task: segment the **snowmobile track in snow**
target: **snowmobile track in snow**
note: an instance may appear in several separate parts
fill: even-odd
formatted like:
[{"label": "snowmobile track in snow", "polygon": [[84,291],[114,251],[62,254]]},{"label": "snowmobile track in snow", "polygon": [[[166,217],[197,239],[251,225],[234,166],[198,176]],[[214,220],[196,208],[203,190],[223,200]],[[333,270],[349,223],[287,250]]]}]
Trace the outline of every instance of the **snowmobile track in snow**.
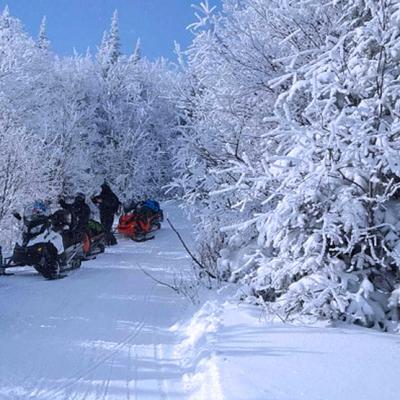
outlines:
[{"label": "snowmobile track in snow", "polygon": [[[142,319],[139,323],[137,329],[132,333],[126,336],[126,338],[114,346],[110,354],[100,358],[96,361],[88,368],[77,375],[71,378],[70,377],[71,381],[64,385],[51,392],[46,393],[46,395],[42,396],[41,399],[54,399],[58,395],[70,388],[71,388],[82,380],[88,377],[92,373],[99,367],[109,360],[113,360],[116,354],[120,349],[128,344],[136,337],[140,334],[142,330],[146,323],[145,319],[146,315],[144,314]],[[110,382],[110,377],[105,381],[103,400],[104,398],[105,400],[108,393],[108,389]],[[149,301],[150,297],[155,285],[153,285],[145,297],[145,304]],[[112,370],[112,364],[110,369]]]},{"label": "snowmobile track in snow", "polygon": [[[155,234],[155,240],[139,243],[126,239],[120,239],[118,245],[107,249],[105,253],[93,260],[83,263],[82,268],[68,274],[66,280],[46,281],[30,269],[19,269],[14,277],[0,277],[0,299],[0,400],[92,400],[111,399],[144,400],[185,398],[181,384],[183,372],[178,361],[172,358],[173,349],[180,338],[169,329],[183,317],[189,301],[170,289],[157,283],[144,273],[142,269],[164,282],[173,282],[174,274],[180,274],[183,268],[189,268],[190,263],[178,240],[167,225]],[[190,231],[190,227],[174,206],[170,210],[181,223],[182,229]]]}]

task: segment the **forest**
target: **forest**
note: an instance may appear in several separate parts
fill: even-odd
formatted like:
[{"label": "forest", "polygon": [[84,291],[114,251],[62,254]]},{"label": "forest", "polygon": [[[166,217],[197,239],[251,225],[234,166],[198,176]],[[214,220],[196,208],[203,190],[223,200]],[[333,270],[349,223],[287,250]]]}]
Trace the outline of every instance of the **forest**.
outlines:
[{"label": "forest", "polygon": [[214,289],[234,283],[238,301],[257,305],[285,321],[304,316],[333,321],[343,321],[394,332],[400,326],[400,2],[392,0],[224,0],[222,10],[205,0],[196,9],[197,20],[189,27],[194,36],[191,45],[183,50],[176,44],[176,61],[150,60],[143,56],[139,40],[131,54],[122,54],[116,11],[96,53],[59,56],[52,52],[44,19],[37,38],[29,37],[20,21],[4,8],[0,19],[0,242],[5,248],[14,242],[18,227],[11,214],[36,198],[55,203],[60,196],[70,196],[79,191],[91,196],[105,178],[124,201],[147,196],[178,200],[195,227],[195,251],[199,261],[198,278]]}]

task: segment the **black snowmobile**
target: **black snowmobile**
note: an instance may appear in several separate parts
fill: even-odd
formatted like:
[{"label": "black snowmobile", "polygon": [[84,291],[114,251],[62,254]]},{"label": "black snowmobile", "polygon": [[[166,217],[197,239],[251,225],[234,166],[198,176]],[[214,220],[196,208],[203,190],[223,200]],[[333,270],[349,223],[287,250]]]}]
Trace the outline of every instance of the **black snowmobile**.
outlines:
[{"label": "black snowmobile", "polygon": [[33,266],[41,275],[47,279],[58,279],[66,276],[64,272],[81,267],[81,261],[85,258],[82,238],[69,229],[69,224],[71,220],[69,213],[63,210],[58,211],[52,215],[49,214],[44,204],[40,202],[35,202],[33,206],[25,212],[23,218],[16,214],[15,215],[18,219],[22,219],[24,224],[24,229],[22,235],[22,242],[15,245],[12,256],[3,260],[0,248],[0,274],[5,275],[9,275],[6,270],[17,267],[26,266]]}]

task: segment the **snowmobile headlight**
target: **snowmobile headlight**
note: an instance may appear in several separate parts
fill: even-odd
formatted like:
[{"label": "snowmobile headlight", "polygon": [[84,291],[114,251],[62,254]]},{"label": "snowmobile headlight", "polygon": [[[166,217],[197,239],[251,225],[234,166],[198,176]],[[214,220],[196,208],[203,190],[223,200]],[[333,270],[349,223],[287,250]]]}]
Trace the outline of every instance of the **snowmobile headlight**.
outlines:
[{"label": "snowmobile headlight", "polygon": [[37,249],[38,252],[42,252],[43,248],[42,246],[39,246]]}]

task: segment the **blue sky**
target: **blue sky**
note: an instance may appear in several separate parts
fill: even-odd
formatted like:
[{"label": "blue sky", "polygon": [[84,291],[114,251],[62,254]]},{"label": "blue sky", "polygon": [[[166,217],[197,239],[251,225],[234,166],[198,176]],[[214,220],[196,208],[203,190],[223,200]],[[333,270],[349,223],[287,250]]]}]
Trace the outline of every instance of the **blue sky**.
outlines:
[{"label": "blue sky", "polygon": [[[1,9],[8,4],[11,14],[19,18],[24,25],[26,30],[31,36],[36,38],[42,16],[46,15],[48,36],[52,43],[52,49],[59,54],[65,55],[72,54],[74,47],[79,53],[84,53],[88,47],[94,52],[101,41],[104,30],[108,29],[113,11],[118,8],[122,46],[124,53],[131,53],[138,37],[141,38],[143,54],[153,59],[159,56],[163,56],[174,60],[173,47],[174,40],[178,41],[184,48],[191,42],[191,34],[184,28],[195,20],[194,11],[190,4],[198,4],[201,0],[0,0]],[[210,4],[214,5],[219,4],[222,0],[210,0]]]}]

